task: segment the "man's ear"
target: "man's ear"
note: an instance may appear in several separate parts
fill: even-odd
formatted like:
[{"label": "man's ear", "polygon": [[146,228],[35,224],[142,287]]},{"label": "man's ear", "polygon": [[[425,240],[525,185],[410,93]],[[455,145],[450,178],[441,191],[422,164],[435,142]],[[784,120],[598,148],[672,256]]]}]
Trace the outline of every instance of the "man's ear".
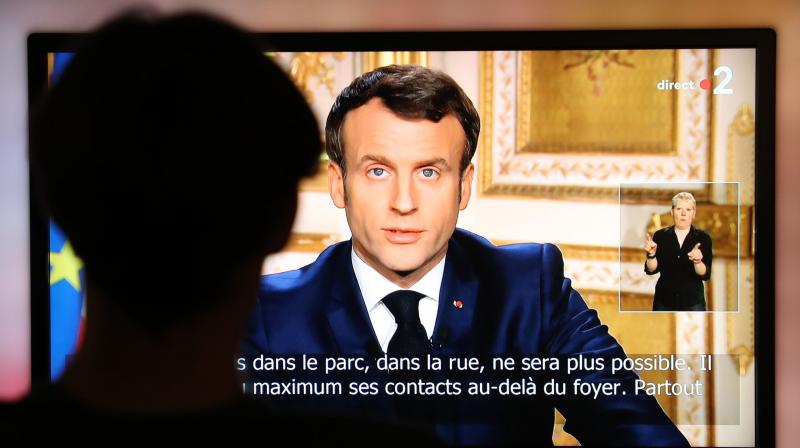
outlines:
[{"label": "man's ear", "polygon": [[344,173],[341,167],[335,162],[331,161],[328,165],[328,170],[329,192],[335,206],[341,209],[345,207]]},{"label": "man's ear", "polygon": [[474,164],[470,163],[470,164],[466,169],[462,177],[460,187],[461,191],[460,199],[459,210],[463,211],[467,206],[469,202],[471,194],[472,183],[474,174]]}]

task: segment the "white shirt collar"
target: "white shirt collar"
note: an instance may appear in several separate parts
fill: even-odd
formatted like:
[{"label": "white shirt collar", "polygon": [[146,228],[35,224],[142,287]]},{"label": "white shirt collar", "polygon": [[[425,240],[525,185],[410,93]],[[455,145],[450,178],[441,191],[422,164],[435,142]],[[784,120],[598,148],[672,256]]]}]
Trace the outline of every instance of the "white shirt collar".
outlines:
[{"label": "white shirt collar", "polygon": [[394,291],[405,289],[416,291],[438,302],[441,285],[443,277],[446,256],[416,283],[408,288],[401,288],[387,279],[370,266],[357,255],[354,249],[351,249],[351,258],[354,272],[368,312],[378,306],[383,298]]}]

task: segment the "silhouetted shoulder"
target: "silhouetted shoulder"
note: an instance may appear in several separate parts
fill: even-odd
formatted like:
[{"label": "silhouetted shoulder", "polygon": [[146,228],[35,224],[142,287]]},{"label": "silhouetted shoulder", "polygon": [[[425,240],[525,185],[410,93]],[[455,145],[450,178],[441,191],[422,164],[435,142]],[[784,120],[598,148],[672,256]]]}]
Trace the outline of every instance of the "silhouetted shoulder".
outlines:
[{"label": "silhouetted shoulder", "polygon": [[376,440],[396,440],[402,443],[439,446],[439,442],[431,433],[419,428],[393,425],[382,421],[363,419],[356,420],[345,417],[319,414],[295,414],[272,411],[265,401],[245,398],[213,409],[183,413],[143,414],[101,411],[75,400],[58,385],[50,385],[36,391],[19,402],[0,405],[0,425],[4,440],[25,442],[112,441],[124,440],[151,443],[174,442],[183,444],[195,442],[224,441],[226,445],[250,441],[273,442],[334,446],[372,443]]},{"label": "silhouetted shoulder", "polygon": [[349,241],[345,241],[330,246],[324,250],[314,262],[299,269],[278,273],[261,276],[261,291],[260,296],[274,296],[275,294],[288,293],[305,287],[321,278],[331,275],[331,269],[335,258],[339,262],[349,253],[351,245]]}]

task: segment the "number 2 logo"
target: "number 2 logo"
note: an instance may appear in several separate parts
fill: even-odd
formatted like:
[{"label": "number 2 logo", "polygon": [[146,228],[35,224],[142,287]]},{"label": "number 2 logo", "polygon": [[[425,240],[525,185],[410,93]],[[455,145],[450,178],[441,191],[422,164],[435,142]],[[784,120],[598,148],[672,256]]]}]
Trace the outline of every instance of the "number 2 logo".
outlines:
[{"label": "number 2 logo", "polygon": [[718,66],[714,72],[714,76],[723,76],[718,85],[713,89],[713,94],[733,94],[733,89],[726,87],[733,77],[733,71],[727,66]]}]

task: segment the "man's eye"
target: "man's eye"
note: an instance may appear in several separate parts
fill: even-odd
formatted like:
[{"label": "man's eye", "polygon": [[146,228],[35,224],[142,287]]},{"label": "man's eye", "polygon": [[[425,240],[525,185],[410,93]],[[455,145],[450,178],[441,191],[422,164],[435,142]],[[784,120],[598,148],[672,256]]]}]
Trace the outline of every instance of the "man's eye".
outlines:
[{"label": "man's eye", "polygon": [[433,177],[436,175],[436,171],[435,170],[430,168],[427,168],[422,170],[422,173],[424,177],[429,178]]},{"label": "man's eye", "polygon": [[383,175],[384,173],[384,169],[382,168],[372,168],[374,169],[370,169],[370,173],[374,176],[379,177]]}]

